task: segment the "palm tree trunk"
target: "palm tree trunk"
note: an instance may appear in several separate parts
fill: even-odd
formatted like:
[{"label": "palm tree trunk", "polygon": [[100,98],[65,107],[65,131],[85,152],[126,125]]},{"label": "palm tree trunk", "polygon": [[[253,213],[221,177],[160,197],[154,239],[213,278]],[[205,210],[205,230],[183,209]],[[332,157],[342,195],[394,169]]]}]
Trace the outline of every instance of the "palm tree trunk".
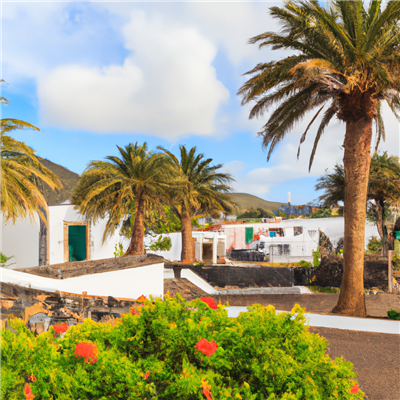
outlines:
[{"label": "palm tree trunk", "polygon": [[136,197],[135,214],[135,219],[134,224],[132,230],[132,234],[130,244],[127,250],[123,256],[137,255],[141,255],[145,254],[144,247],[144,201],[140,195]]},{"label": "palm tree trunk", "polygon": [[354,121],[347,121],[344,148],[345,192],[345,205],[344,260],[344,268],[338,305],[333,309],[334,313],[359,317],[366,317],[364,290],[364,258],[366,213],[367,191],[371,156],[370,155],[370,147],[372,132],[372,119],[365,117]]},{"label": "palm tree trunk", "polygon": [[193,262],[194,260],[193,242],[192,235],[192,226],[191,217],[188,211],[184,210],[181,214],[181,225],[182,241],[182,245],[181,260],[187,260]]}]

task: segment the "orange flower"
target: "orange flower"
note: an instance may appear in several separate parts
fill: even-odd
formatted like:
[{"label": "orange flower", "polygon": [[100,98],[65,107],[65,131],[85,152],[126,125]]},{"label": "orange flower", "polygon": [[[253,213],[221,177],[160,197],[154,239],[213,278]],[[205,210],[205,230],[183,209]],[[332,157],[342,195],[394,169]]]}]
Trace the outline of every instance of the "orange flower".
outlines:
[{"label": "orange flower", "polygon": [[352,387],[349,393],[352,394],[358,394],[360,389],[359,388],[357,383],[355,383]]},{"label": "orange flower", "polygon": [[33,374],[29,376],[28,375],[28,380],[32,382],[37,380],[37,379]]},{"label": "orange flower", "polygon": [[145,375],[142,371],[140,374],[144,379],[148,379],[150,371],[148,370],[146,373]]},{"label": "orange flower", "polygon": [[201,352],[205,354],[208,358],[209,357],[216,352],[215,351],[218,349],[218,346],[214,340],[211,342],[203,338],[194,346]]},{"label": "orange flower", "polygon": [[142,294],[136,301],[139,302],[143,302],[148,299]]},{"label": "orange flower", "polygon": [[93,343],[83,342],[79,342],[76,346],[74,353],[75,353],[75,357],[82,357],[84,358],[86,363],[89,364],[89,363],[93,365],[97,361],[97,357],[98,351],[97,346]]},{"label": "orange flower", "polygon": [[52,325],[53,328],[56,332],[57,333],[53,336],[55,337],[59,334],[61,333],[65,333],[68,329],[69,327],[67,323],[65,324]]},{"label": "orange flower", "polygon": [[217,305],[213,299],[209,297],[201,297],[200,300],[205,303],[211,308],[213,309],[217,309]]},{"label": "orange flower", "polygon": [[28,383],[26,383],[24,389],[24,393],[26,397],[26,400],[33,400],[35,397],[36,396],[32,394],[31,389]]},{"label": "orange flower", "polygon": [[207,400],[213,400],[211,396],[211,391],[210,393],[211,387],[205,379],[206,378],[201,378],[201,386],[203,390],[203,394],[206,396]]}]

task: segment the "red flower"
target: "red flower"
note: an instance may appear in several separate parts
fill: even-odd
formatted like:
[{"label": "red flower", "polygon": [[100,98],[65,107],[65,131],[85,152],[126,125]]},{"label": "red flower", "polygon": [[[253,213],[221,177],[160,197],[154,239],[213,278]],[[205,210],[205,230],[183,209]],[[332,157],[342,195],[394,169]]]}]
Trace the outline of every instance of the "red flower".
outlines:
[{"label": "red flower", "polygon": [[150,371],[148,370],[146,373],[145,375],[142,371],[140,374],[144,379],[148,379]]},{"label": "red flower", "polygon": [[209,297],[201,297],[200,300],[205,303],[211,308],[213,309],[217,309],[217,305],[213,299]]},{"label": "red flower", "polygon": [[32,382],[37,380],[37,379],[33,374],[29,376],[28,375],[28,380]]},{"label": "red flower", "polygon": [[98,351],[97,347],[94,343],[82,342],[81,342],[76,345],[75,352],[74,350],[75,357],[82,357],[86,360],[85,361],[87,364],[91,363],[93,365],[96,361],[97,363],[97,357]]},{"label": "red flower", "polygon": [[194,346],[201,352],[205,354],[208,358],[209,357],[213,354],[214,354],[218,347],[218,346],[214,340],[211,342],[207,342],[209,341],[203,338]]},{"label": "red flower", "polygon": [[33,400],[35,397],[36,396],[32,394],[31,389],[28,383],[26,383],[24,389],[24,393],[26,397],[26,400]]},{"label": "red flower", "polygon": [[357,383],[355,383],[352,387],[349,393],[352,394],[358,394],[360,389],[359,388]]},{"label": "red flower", "polygon": [[55,337],[59,334],[61,333],[65,333],[68,329],[69,328],[68,324],[59,324],[57,325],[52,325],[53,328],[56,332],[57,333],[53,336]]},{"label": "red flower", "polygon": [[148,299],[142,294],[138,299],[135,300],[138,302],[143,302]]},{"label": "red flower", "polygon": [[204,379],[206,378],[202,378],[201,381],[201,386],[203,390],[203,394],[206,396],[207,400],[213,400],[211,396],[211,391],[210,393],[211,385],[208,385],[208,382]]},{"label": "red flower", "polygon": [[130,311],[131,314],[134,315],[138,315],[139,313],[140,312],[136,311],[133,307]]}]

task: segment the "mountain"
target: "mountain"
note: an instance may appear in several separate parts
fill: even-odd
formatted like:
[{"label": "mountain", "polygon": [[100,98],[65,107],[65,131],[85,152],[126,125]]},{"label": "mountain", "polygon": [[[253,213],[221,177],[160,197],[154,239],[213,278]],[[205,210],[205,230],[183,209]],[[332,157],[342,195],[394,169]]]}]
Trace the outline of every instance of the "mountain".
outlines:
[{"label": "mountain", "polygon": [[60,204],[70,199],[71,194],[72,190],[77,183],[80,177],[81,176],[77,174],[60,165],[54,163],[46,159],[39,158],[40,162],[57,176],[61,180],[63,187],[62,189],[53,191],[50,187],[42,182],[38,183],[39,188],[43,194],[49,206],[56,205]]},{"label": "mountain", "polygon": [[272,202],[265,200],[253,195],[245,193],[230,193],[227,195],[231,198],[232,202],[236,203],[239,209],[239,211],[243,211],[252,208],[257,209],[255,208],[260,208],[271,211],[277,211],[282,204],[281,202]]}]

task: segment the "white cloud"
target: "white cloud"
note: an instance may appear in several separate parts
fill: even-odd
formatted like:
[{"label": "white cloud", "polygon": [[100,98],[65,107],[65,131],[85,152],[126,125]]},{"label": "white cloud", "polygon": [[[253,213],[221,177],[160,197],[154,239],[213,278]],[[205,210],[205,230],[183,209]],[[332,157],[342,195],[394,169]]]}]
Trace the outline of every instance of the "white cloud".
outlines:
[{"label": "white cloud", "polygon": [[[325,133],[321,138],[314,159],[313,166],[309,173],[309,162],[310,156],[314,142],[315,132],[311,127],[306,140],[302,145],[299,160],[297,160],[297,154],[300,137],[308,123],[306,118],[301,124],[278,145],[271,157],[270,161],[266,167],[246,171],[242,162],[240,170],[234,170],[232,173],[237,181],[232,185],[237,191],[251,193],[258,195],[264,195],[268,194],[273,186],[289,180],[308,177],[312,176],[316,177],[324,174],[326,169],[331,169],[337,162],[341,162],[343,157],[343,150],[340,148],[343,142],[344,126],[337,121],[333,121],[331,126],[326,129]],[[232,164],[236,166],[237,160],[227,164]]]},{"label": "white cloud", "polygon": [[100,68],[87,68],[76,65],[68,65],[57,68],[40,78],[38,84],[38,93],[43,123],[68,128],[84,129],[101,133],[130,133],[137,131],[172,139],[185,134],[211,135],[215,130],[215,118],[221,103],[228,99],[230,93],[217,78],[212,63],[217,51],[215,46],[194,28],[171,23],[158,16],[149,17],[143,12],[133,14],[130,23],[123,28],[127,49],[132,51],[122,66],[115,66]]}]

